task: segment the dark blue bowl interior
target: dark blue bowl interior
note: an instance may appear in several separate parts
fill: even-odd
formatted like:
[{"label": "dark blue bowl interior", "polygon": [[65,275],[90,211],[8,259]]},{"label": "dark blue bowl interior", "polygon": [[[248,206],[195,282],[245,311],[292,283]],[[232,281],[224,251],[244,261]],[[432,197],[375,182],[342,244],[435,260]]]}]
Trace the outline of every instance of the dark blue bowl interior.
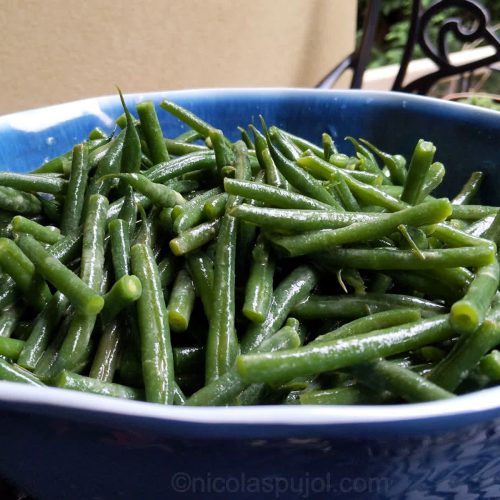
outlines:
[{"label": "dark blue bowl interior", "polygon": [[[0,425],[3,451],[0,455],[0,472],[40,498],[277,498],[461,498],[498,497],[498,447],[500,443],[499,406],[493,406],[489,412],[475,412],[472,406],[457,419],[450,414],[431,419],[405,418],[396,422],[350,423],[336,429],[328,424],[311,426],[300,421],[308,408],[293,408],[288,424],[197,423],[175,419],[160,419],[69,408],[47,405],[42,401],[17,404],[3,398],[0,386]],[[365,138],[384,150],[409,156],[419,137],[436,143],[436,159],[444,163],[448,171],[441,191],[451,196],[459,190],[473,170],[484,170],[488,176],[480,195],[484,203],[498,203],[496,173],[500,163],[500,113],[405,94],[352,91],[270,90],[219,90],[176,92],[126,96],[132,112],[135,103],[148,98],[158,104],[165,96],[191,110],[235,140],[239,135],[236,127],[258,122],[262,114],[269,125],[275,124],[319,144],[322,132],[330,132],[341,151],[352,152],[351,145],[343,140],[346,135]],[[122,111],[118,98],[114,96],[0,117],[0,170],[29,171],[83,140],[95,125],[111,132],[114,120]],[[185,126],[162,110],[157,111],[166,135],[174,136],[185,130]],[[373,486],[378,477],[381,487]]]}]

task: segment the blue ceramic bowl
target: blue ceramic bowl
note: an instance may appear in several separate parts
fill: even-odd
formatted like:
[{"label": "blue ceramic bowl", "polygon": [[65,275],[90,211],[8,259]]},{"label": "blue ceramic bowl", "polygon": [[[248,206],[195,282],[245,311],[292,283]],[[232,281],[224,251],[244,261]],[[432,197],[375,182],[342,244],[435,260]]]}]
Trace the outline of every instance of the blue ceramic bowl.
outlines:
[{"label": "blue ceramic bowl", "polygon": [[[213,408],[165,407],[151,404],[125,401],[49,388],[36,388],[1,382],[0,387],[0,473],[39,499],[235,498],[500,498],[500,387],[441,402],[393,406],[325,407],[285,406]],[[130,105],[147,98],[159,102],[165,96],[187,107],[233,136],[237,125],[245,125],[263,113],[268,123],[280,125],[315,142],[326,130],[340,143],[345,135],[362,136],[388,151],[409,154],[417,139],[423,137],[437,144],[437,158],[448,167],[443,191],[454,194],[473,170],[482,169],[489,175],[482,194],[484,203],[498,203],[496,170],[500,165],[500,114],[458,104],[402,94],[352,91],[282,90],[200,90],[126,96]],[[71,147],[97,125],[110,131],[121,110],[117,97],[101,97],[0,117],[0,170],[26,171]],[[183,127],[174,119],[160,112],[164,132],[177,135]]]}]

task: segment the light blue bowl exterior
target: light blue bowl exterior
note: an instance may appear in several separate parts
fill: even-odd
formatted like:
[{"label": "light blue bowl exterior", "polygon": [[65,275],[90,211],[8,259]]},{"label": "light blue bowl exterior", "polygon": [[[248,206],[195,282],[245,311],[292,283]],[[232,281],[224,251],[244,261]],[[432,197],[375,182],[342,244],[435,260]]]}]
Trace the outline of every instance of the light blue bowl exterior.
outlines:
[{"label": "light blue bowl exterior", "polygon": [[[49,388],[35,388],[0,382],[0,473],[40,499],[94,498],[407,498],[500,498],[500,388],[490,389],[449,401],[412,405],[373,407],[309,407],[199,408],[168,407],[116,400]],[[317,142],[322,131],[328,131],[346,152],[350,148],[341,140],[347,135],[366,138],[383,149],[408,155],[419,137],[434,141],[438,149],[437,158],[448,167],[444,189],[449,195],[459,189],[472,170],[485,170],[488,176],[482,198],[485,203],[498,203],[496,171],[500,165],[500,113],[406,94],[353,91],[328,91],[285,89],[235,89],[168,92],[126,96],[129,106],[146,98],[158,103],[165,97],[184,105],[236,139],[236,126],[258,121],[259,113],[268,121]],[[114,119],[122,113],[116,96],[92,99],[0,117],[0,170],[27,171],[84,139],[95,125],[112,131]],[[184,126],[160,110],[161,125],[169,136],[180,133]]]}]

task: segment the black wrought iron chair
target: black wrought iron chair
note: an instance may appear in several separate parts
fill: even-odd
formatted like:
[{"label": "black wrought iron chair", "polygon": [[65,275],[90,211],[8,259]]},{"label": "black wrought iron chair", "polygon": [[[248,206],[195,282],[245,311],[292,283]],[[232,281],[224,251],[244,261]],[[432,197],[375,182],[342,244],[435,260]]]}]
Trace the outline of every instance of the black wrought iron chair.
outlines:
[{"label": "black wrought iron chair", "polygon": [[[500,62],[500,40],[490,23],[489,12],[476,0],[438,0],[424,10],[421,0],[413,0],[408,37],[403,52],[398,72],[392,85],[392,90],[422,94],[427,94],[433,85],[442,79],[456,75],[463,75],[474,71],[482,67],[489,67]],[[330,88],[346,70],[352,69],[351,88],[361,88],[364,73],[369,61],[381,8],[382,0],[369,0],[364,16],[364,21],[361,41],[355,51],[343,60],[317,84],[317,88]],[[460,64],[453,64],[449,57],[447,37],[451,33],[458,40],[465,43],[482,40],[494,48],[494,53],[478,60]],[[436,64],[437,69],[408,83],[404,81],[417,44],[424,54]],[[450,8],[460,9],[469,20],[468,25],[463,18],[450,17],[440,24],[437,34],[432,40],[429,30],[434,18]]]}]

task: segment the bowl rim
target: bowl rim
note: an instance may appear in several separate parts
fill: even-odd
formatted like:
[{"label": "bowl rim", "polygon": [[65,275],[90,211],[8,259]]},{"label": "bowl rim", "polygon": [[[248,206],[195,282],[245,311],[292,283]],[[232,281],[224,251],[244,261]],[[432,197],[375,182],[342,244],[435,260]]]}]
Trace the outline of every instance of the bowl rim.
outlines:
[{"label": "bowl rim", "polygon": [[[444,109],[456,110],[461,108],[465,112],[488,115],[498,118],[500,115],[500,111],[475,106],[471,104],[440,99],[436,97],[405,93],[398,91],[351,89],[323,89],[300,87],[243,87],[239,88],[229,87],[225,88],[209,87],[203,88],[123,93],[125,100],[131,100],[135,102],[139,100],[153,99],[168,95],[170,99],[181,98],[199,98],[236,95],[249,96],[265,95],[270,97],[282,95],[296,96],[329,95],[333,97],[350,96],[356,96],[360,98],[375,99],[383,99],[392,102],[426,103]],[[98,105],[113,102],[119,102],[118,94],[104,94],[106,95],[95,96],[27,109],[0,115],[0,126],[11,126],[11,122],[16,123],[27,115],[35,113],[37,114],[50,113],[66,108],[86,111],[89,104],[93,110],[96,101]],[[54,125],[61,122],[54,121]]]},{"label": "bowl rim", "polygon": [[[437,420],[453,416],[475,416],[479,414],[500,415],[500,386],[486,389],[447,400],[430,402],[393,405],[278,405],[243,407],[210,407],[164,406],[146,402],[130,401],[50,387],[34,387],[10,382],[0,381],[0,403],[19,405],[35,405],[48,408],[63,408],[95,413],[212,425],[224,424],[306,426],[365,424],[389,424],[397,422],[413,422],[423,420]],[[465,114],[500,119],[500,112],[466,104],[441,100],[436,98],[391,91],[383,91],[266,87],[262,88],[209,88],[128,93],[124,95],[127,100],[157,99],[161,97],[202,99],[220,96],[264,96],[268,98],[284,95],[302,97],[322,94],[326,96],[381,100],[393,103],[405,101],[430,105],[443,109],[462,110]],[[14,128],[31,114],[45,115],[58,111],[62,112],[52,126],[62,124],[61,118],[65,109],[81,112],[108,104],[118,99],[118,95],[105,95],[21,111],[0,116],[0,133],[4,127]]]}]

